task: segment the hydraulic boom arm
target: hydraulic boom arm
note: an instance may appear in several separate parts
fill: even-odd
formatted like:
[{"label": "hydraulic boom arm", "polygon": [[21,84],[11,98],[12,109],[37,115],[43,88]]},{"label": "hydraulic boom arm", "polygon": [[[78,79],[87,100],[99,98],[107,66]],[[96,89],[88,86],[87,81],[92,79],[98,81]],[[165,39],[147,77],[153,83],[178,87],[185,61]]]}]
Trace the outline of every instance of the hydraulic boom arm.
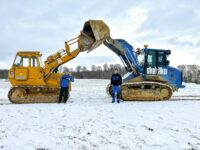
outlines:
[{"label": "hydraulic boom arm", "polygon": [[[132,72],[134,76],[137,76],[143,73],[143,69],[140,67],[133,48],[131,45],[124,40],[120,39],[112,39],[110,36],[110,32],[109,28],[103,21],[95,20],[90,20],[86,22],[85,23],[83,29],[78,37],[66,42],[65,43],[65,49],[62,49],[56,53],[48,57],[46,61],[45,62],[45,74],[46,78],[58,67],[74,58],[81,52],[87,51],[89,52],[93,50],[99,46],[104,43],[104,45],[110,49],[119,56],[126,67],[128,72]],[[70,46],[75,43],[78,45],[76,49],[71,51]]]},{"label": "hydraulic boom arm", "polygon": [[57,52],[54,54],[48,57],[46,61],[45,62],[45,74],[46,78],[58,67],[63,64],[71,60],[76,57],[79,53],[81,49],[79,47],[72,51],[71,52],[70,47],[71,45],[79,42],[79,38],[78,37],[71,40],[65,42],[65,49],[62,49]]},{"label": "hydraulic boom arm", "polygon": [[[89,42],[88,42],[90,46],[85,49],[90,51],[94,49],[98,46],[103,43],[107,47],[119,56],[127,69],[128,72],[132,72],[132,75],[135,76],[142,75],[143,73],[143,69],[139,64],[133,48],[131,45],[124,40],[120,39],[112,39],[110,36],[110,32],[108,26],[102,21],[90,20],[86,22],[83,28],[82,32],[84,36],[84,41],[91,41]],[[83,41],[83,39],[80,39],[80,41]]]},{"label": "hydraulic boom arm", "polygon": [[[45,78],[49,78],[48,77],[56,68],[65,63],[76,57],[80,52],[88,51],[88,52],[96,48],[102,44],[110,35],[110,32],[108,27],[103,21],[97,20],[90,20],[86,22],[85,23],[83,29],[78,37],[73,39],[66,42],[65,43],[65,49],[62,49],[54,54],[48,57],[46,61],[45,62],[44,73],[45,71]],[[73,44],[77,44],[77,48],[75,50],[71,50],[70,47]]]},{"label": "hydraulic boom arm", "polygon": [[135,55],[135,53],[133,47],[128,43],[124,40],[120,39],[116,39],[108,38],[104,43],[104,45],[110,49],[119,56],[123,63],[125,65],[128,72],[133,72],[134,76],[138,76],[138,75],[143,73],[143,68],[141,68]]}]

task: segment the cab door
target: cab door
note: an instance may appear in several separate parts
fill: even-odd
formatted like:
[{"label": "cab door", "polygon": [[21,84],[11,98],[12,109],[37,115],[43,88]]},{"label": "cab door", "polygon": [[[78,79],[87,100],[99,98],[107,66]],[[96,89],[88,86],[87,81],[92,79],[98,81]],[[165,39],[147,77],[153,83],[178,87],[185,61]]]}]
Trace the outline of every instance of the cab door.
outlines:
[{"label": "cab door", "polygon": [[30,58],[29,73],[29,80],[31,81],[38,82],[38,79],[42,78],[41,77],[41,73],[39,61],[37,56],[31,56]]},{"label": "cab door", "polygon": [[29,57],[27,56],[16,56],[16,58],[14,64],[14,68],[15,80],[20,81],[26,81],[28,78],[28,74],[29,70],[28,72],[29,62]]},{"label": "cab door", "polygon": [[150,50],[152,51],[148,51],[146,58],[146,63],[145,68],[147,76],[148,75],[166,75],[167,73],[166,57],[166,55],[165,51]]}]

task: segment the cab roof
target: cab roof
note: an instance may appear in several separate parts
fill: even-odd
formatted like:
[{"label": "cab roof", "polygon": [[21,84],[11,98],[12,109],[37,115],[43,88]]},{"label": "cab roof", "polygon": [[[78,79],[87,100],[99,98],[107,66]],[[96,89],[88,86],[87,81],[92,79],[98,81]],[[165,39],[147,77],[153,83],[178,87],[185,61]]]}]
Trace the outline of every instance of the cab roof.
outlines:
[{"label": "cab roof", "polygon": [[19,51],[18,50],[17,55],[29,55],[27,56],[34,55],[41,56],[41,53],[38,51]]},{"label": "cab roof", "polygon": [[157,51],[164,52],[168,55],[172,54],[171,53],[171,50],[167,49],[161,49],[147,48],[143,48],[142,50],[146,52],[149,51]]}]

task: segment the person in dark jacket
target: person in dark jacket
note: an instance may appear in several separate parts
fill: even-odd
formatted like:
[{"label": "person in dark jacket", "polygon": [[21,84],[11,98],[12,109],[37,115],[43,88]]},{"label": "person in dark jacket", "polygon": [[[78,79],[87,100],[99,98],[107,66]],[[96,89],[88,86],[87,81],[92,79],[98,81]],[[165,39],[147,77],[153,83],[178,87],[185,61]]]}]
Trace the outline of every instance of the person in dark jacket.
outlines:
[{"label": "person in dark jacket", "polygon": [[117,67],[114,71],[114,73],[111,78],[112,93],[112,99],[113,97],[112,102],[113,104],[115,101],[116,96],[117,98],[117,102],[120,103],[119,97],[120,91],[120,87],[122,83],[122,78],[120,74],[119,75],[118,70]]},{"label": "person in dark jacket", "polygon": [[61,77],[60,82],[60,92],[59,99],[58,103],[61,103],[63,94],[64,94],[64,103],[66,103],[69,97],[69,86],[70,82],[74,82],[74,78],[69,74],[70,73],[64,72],[64,75]]}]

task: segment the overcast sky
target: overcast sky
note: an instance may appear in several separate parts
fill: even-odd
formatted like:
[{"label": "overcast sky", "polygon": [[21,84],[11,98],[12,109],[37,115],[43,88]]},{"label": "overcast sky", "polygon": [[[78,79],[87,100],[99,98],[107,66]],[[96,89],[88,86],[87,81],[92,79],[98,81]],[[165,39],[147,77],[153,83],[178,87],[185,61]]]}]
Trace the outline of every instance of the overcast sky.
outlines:
[{"label": "overcast sky", "polygon": [[[22,0],[0,0],[0,69],[5,68],[10,68],[13,62],[15,55],[18,50],[38,50],[42,52],[44,61],[48,55],[50,55],[64,47],[64,41],[68,40],[77,36],[82,28],[85,21],[91,19],[102,19],[109,25],[111,32],[111,36],[114,38],[121,38],[126,40],[135,48],[139,47],[142,48],[144,44],[148,44],[150,48],[171,49],[173,54],[170,57],[171,65],[176,66],[180,64],[200,64],[200,0],[148,0],[144,1],[138,0],[131,1],[131,0],[123,1],[125,0],[92,0]],[[91,66],[92,64],[100,65],[106,63],[120,63],[120,59],[106,47],[102,46],[90,53],[80,53],[77,58],[64,65],[71,67],[79,65]]]}]

